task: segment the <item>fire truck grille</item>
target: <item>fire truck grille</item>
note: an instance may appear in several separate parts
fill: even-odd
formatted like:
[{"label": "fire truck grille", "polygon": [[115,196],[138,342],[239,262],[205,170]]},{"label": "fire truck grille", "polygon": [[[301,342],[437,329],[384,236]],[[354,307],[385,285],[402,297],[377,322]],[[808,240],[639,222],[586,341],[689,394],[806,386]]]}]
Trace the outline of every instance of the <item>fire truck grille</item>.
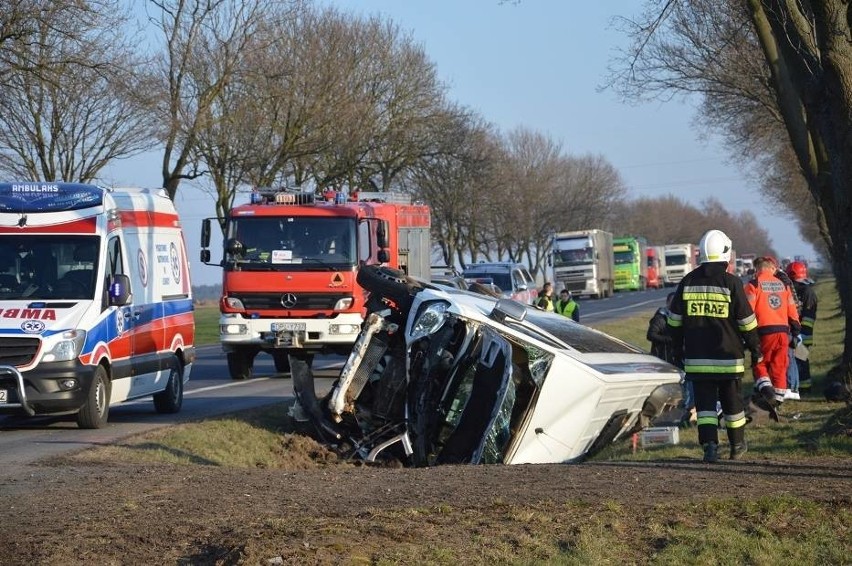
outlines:
[{"label": "fire truck grille", "polygon": [[231,295],[232,297],[240,300],[246,310],[332,310],[340,299],[351,297],[351,295],[345,294],[311,293],[293,293],[281,292],[279,293],[248,293]]},{"label": "fire truck grille", "polygon": [[28,364],[33,360],[39,348],[39,338],[12,338],[0,338],[0,365],[21,366]]}]

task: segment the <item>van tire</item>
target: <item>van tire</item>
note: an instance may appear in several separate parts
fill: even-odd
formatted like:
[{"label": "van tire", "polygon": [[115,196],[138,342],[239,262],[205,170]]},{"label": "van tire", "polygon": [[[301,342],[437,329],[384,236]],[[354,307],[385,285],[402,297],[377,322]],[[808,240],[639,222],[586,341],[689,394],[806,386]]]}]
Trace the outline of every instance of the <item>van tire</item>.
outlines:
[{"label": "van tire", "polygon": [[107,371],[102,365],[98,365],[95,370],[86,401],[77,414],[77,423],[79,428],[84,429],[97,429],[102,427],[107,422],[109,410],[109,406],[111,391],[111,385]]},{"label": "van tire", "polygon": [[227,362],[230,375],[233,380],[245,380],[252,378],[252,368],[255,354],[242,350],[227,353]]},{"label": "van tire", "polygon": [[356,278],[357,283],[368,291],[384,298],[392,300],[397,306],[400,311],[407,311],[412,301],[412,295],[420,289],[420,285],[409,279],[404,271],[386,266],[367,265],[360,268]]},{"label": "van tire", "polygon": [[183,384],[184,370],[183,366],[179,358],[173,354],[171,361],[172,364],[166,388],[162,391],[153,395],[153,401],[156,412],[163,414],[169,414],[179,412],[182,406],[184,388]]}]

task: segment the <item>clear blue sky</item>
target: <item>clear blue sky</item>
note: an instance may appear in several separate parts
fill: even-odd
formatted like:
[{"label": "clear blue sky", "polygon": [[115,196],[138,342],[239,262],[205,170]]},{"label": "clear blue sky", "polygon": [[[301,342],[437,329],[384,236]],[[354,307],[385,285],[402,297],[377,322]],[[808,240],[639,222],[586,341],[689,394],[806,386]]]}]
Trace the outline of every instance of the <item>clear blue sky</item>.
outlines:
[{"label": "clear blue sky", "polygon": [[[326,0],[320,3],[359,15],[383,14],[407,30],[437,65],[439,76],[447,85],[450,99],[473,109],[505,132],[520,125],[546,134],[561,143],[568,154],[601,154],[619,170],[632,197],[674,195],[697,206],[706,197],[715,196],[731,211],[750,210],[760,219],[780,256],[804,255],[813,258],[813,249],[802,241],[792,221],[780,217],[762,205],[758,191],[735,166],[730,165],[718,139],[703,141],[693,122],[695,113],[689,102],[673,101],[635,106],[621,103],[614,92],[596,90],[605,80],[607,65],[615,50],[627,41],[610,23],[614,15],[636,15],[644,2],[637,0],[613,2],[566,0],[523,0],[519,2],[492,0]],[[215,214],[211,197],[184,182],[179,189],[176,201],[186,227],[195,284],[208,284],[220,281],[219,269],[197,263],[200,219]],[[103,177],[106,182],[125,185],[160,186],[160,153],[130,159],[110,167]]]}]

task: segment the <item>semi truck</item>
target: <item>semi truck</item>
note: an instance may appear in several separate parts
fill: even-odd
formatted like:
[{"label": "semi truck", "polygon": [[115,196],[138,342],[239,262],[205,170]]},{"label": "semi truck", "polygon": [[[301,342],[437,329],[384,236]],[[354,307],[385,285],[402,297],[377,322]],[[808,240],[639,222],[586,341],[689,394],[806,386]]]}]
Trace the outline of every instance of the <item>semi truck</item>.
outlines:
[{"label": "semi truck", "polygon": [[648,280],[647,257],[647,240],[641,236],[623,236],[613,240],[615,287],[615,291],[632,290],[642,290],[647,288]]},{"label": "semi truck", "polygon": [[551,254],[552,278],[556,290],[567,289],[575,296],[585,296],[596,298],[611,297],[614,291],[614,274],[613,237],[612,233],[599,229],[589,229],[558,233],[554,235]]},{"label": "semi truck", "polygon": [[[321,195],[311,193],[268,190],[253,191],[249,203],[232,208],[225,219],[224,256],[222,262],[222,293],[220,301],[220,341],[226,356],[231,379],[240,380],[251,378],[254,359],[259,352],[271,354],[278,372],[290,372],[289,356],[293,355],[310,364],[315,353],[348,355],[361,328],[366,299],[365,292],[356,282],[357,269],[362,265],[381,264],[400,269],[409,275],[428,280],[430,276],[430,211],[427,205],[413,203],[407,194],[383,192],[326,192]],[[210,265],[211,224],[214,218],[202,221],[201,261]]]},{"label": "semi truck", "polygon": [[664,281],[666,286],[675,286],[682,280],[685,275],[695,269],[697,265],[697,260],[698,250],[696,244],[686,243],[680,244],[670,244],[665,246],[666,266]]},{"label": "semi truck", "polygon": [[665,261],[665,253],[664,246],[648,246],[647,251],[647,286],[650,288],[658,289],[663,287],[666,266]]}]

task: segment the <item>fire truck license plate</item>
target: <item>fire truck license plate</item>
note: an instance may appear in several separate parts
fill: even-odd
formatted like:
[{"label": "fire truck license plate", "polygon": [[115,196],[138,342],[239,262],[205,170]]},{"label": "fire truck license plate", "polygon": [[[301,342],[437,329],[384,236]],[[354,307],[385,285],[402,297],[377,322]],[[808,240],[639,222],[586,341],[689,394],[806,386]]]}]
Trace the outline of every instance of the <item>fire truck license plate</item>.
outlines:
[{"label": "fire truck license plate", "polygon": [[271,323],[271,331],[306,331],[306,323],[302,322],[297,323],[285,322],[279,323]]},{"label": "fire truck license plate", "polygon": [[3,389],[0,389],[0,404],[4,404],[8,402],[7,390]]}]

